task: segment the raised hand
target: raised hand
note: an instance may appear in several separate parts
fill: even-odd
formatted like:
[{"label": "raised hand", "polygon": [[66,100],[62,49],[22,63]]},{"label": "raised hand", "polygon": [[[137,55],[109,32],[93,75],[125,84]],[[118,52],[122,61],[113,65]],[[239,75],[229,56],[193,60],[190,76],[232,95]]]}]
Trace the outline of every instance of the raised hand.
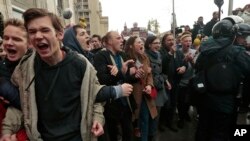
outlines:
[{"label": "raised hand", "polygon": [[125,74],[126,73],[128,69],[128,65],[131,64],[135,63],[133,62],[135,61],[131,59],[129,60],[128,60],[122,64],[122,73]]}]

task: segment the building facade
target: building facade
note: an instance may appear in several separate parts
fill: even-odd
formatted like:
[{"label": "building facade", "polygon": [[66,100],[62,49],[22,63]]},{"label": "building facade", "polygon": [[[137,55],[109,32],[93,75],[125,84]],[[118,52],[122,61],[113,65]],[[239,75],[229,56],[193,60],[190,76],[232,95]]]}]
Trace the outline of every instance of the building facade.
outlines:
[{"label": "building facade", "polygon": [[[0,0],[0,11],[3,16],[4,20],[6,19],[15,17],[16,18],[22,18],[22,14],[26,9],[34,7],[43,8],[47,9],[52,12],[55,13],[60,16],[63,20],[65,26],[72,24],[76,24],[79,23],[79,18],[85,18],[86,23],[87,25],[86,29],[90,35],[95,34],[104,35],[108,30],[108,17],[106,17],[102,16],[102,10],[101,3],[97,0]],[[71,18],[67,19],[63,18],[63,14],[65,10],[69,10],[73,12]]]},{"label": "building facade", "polygon": [[146,39],[149,34],[148,30],[144,27],[138,27],[138,23],[136,22],[134,23],[132,28],[128,28],[126,24],[127,23],[125,23],[123,31],[122,30],[121,34],[125,39],[127,39],[131,36],[138,36],[144,39]]},{"label": "building facade", "polygon": [[106,17],[102,16],[102,7],[100,2],[98,1],[100,0],[76,0],[75,7],[75,13],[78,17],[75,19],[84,18],[85,20],[87,25],[86,29],[90,35],[97,34],[101,35],[103,36],[108,30],[108,17]]}]

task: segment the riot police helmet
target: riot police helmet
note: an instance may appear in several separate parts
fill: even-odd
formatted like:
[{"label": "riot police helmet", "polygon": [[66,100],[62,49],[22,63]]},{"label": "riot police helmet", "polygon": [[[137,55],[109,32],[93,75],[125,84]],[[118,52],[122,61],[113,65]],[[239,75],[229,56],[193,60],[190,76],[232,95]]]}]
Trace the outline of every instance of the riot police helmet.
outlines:
[{"label": "riot police helmet", "polygon": [[233,15],[229,15],[231,16],[226,17],[220,21],[215,24],[212,29],[212,35],[214,39],[222,37],[226,37],[233,38],[235,35],[235,29],[234,25],[237,24],[244,22],[244,21],[241,17]]}]

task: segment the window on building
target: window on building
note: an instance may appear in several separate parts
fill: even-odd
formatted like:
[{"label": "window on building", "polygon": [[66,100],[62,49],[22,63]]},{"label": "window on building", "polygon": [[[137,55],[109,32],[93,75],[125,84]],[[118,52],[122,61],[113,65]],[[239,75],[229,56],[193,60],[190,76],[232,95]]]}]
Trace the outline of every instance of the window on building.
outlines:
[{"label": "window on building", "polygon": [[84,7],[83,5],[84,9],[88,9],[88,5],[84,5]]},{"label": "window on building", "polygon": [[88,16],[90,14],[88,12],[84,12],[84,16]]}]

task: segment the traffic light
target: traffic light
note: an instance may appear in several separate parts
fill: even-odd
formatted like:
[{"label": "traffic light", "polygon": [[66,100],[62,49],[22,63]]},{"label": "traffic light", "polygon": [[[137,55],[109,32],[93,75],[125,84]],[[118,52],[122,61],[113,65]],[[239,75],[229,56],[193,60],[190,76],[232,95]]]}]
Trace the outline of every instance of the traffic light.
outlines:
[{"label": "traffic light", "polygon": [[0,11],[0,36],[2,37],[3,36],[4,24],[4,19],[2,13]]}]

